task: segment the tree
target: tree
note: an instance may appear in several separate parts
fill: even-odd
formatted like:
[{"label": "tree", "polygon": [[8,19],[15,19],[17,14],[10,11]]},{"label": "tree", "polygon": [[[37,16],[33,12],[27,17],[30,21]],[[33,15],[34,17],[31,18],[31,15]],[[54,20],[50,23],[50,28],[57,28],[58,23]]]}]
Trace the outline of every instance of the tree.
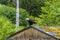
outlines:
[{"label": "tree", "polygon": [[7,36],[9,36],[11,34],[15,33],[15,25],[13,24],[12,23],[6,16],[2,15],[0,15],[0,40],[6,40]]},{"label": "tree", "polygon": [[41,10],[42,12],[41,16],[40,14],[39,16],[41,20],[43,20],[42,24],[44,25],[51,26],[60,26],[60,20],[59,22],[60,18],[60,3],[59,5],[60,1],[60,0],[49,0],[45,2],[45,6],[40,8],[43,10]]},{"label": "tree", "polygon": [[[44,1],[46,0],[21,0],[19,1],[20,3],[20,7],[24,9],[26,9],[26,11],[28,11],[30,15],[34,16],[35,17],[39,17],[37,16],[41,14],[41,7],[44,6]],[[5,0],[3,1],[1,0],[0,3],[11,7],[16,7],[16,0]]]},{"label": "tree", "polygon": [[35,17],[36,17],[41,14],[41,7],[44,6],[44,1],[46,0],[20,0],[20,7],[26,9],[29,13],[31,15]]},{"label": "tree", "polygon": [[0,0],[0,4],[1,4],[12,7],[16,7],[16,0]]},{"label": "tree", "polygon": [[[10,18],[10,22],[11,20],[13,24],[16,24],[16,9],[12,7],[9,7],[4,5],[0,5],[0,15],[5,15],[9,20]],[[21,26],[26,26],[27,24],[26,25],[26,20],[25,20],[28,16],[29,18],[29,13],[24,9],[20,8],[19,12],[20,11],[19,15],[20,14],[19,18],[21,19],[19,19],[20,23],[19,21],[20,25]],[[2,12],[2,10],[3,10],[3,11]]]}]

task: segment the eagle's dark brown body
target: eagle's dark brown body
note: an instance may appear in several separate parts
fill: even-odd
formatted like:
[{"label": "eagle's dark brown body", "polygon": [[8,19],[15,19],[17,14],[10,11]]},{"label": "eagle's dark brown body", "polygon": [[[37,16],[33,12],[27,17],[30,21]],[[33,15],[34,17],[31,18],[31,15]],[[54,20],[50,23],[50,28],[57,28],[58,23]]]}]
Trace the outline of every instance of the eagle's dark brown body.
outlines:
[{"label": "eagle's dark brown body", "polygon": [[30,26],[36,23],[35,21],[30,19],[29,21],[28,19],[28,22]]}]

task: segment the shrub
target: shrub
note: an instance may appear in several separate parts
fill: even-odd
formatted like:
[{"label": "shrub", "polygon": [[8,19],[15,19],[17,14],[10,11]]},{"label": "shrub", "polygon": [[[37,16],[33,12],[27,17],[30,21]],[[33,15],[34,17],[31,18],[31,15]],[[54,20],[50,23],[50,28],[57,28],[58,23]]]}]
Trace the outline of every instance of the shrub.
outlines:
[{"label": "shrub", "polygon": [[59,3],[60,1],[52,0],[50,0],[45,2],[44,1],[45,5],[44,7],[41,7],[42,14],[38,16],[40,17],[40,19],[44,20],[42,21],[42,25],[51,26],[60,26],[60,8]]},{"label": "shrub", "polygon": [[[0,5],[0,15],[4,15],[9,19],[11,20],[9,21],[13,21],[11,22],[15,24],[16,22],[16,9],[12,7],[9,7],[4,5]],[[24,9],[20,8],[20,15],[19,13],[20,19],[19,18],[20,22],[21,27],[22,26],[26,26],[26,23],[25,18],[29,17],[29,16],[28,12]]]},{"label": "shrub", "polygon": [[0,40],[5,40],[7,36],[15,32],[15,25],[13,24],[12,23],[6,16],[2,15],[0,15]]}]

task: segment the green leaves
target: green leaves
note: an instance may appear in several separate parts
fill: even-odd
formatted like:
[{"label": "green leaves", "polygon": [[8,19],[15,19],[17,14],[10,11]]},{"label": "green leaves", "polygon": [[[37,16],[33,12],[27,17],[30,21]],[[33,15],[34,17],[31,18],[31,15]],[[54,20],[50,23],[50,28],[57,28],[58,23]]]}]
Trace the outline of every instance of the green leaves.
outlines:
[{"label": "green leaves", "polygon": [[26,9],[29,13],[31,15],[35,17],[36,17],[41,14],[41,6],[44,6],[44,0],[28,0],[24,1],[26,0],[21,0],[20,3],[21,8],[22,8]]},{"label": "green leaves", "polygon": [[[11,22],[15,24],[16,22],[16,9],[12,7],[4,6],[6,5],[1,5],[0,8],[0,15],[4,15],[9,19],[11,20],[9,21],[13,21]],[[20,25],[23,26],[23,25],[26,26],[26,23],[25,18],[29,17],[29,13],[24,9],[20,8],[20,15],[19,13],[20,17],[20,20],[19,18],[20,22]],[[3,10],[3,11],[2,12],[2,10]]]},{"label": "green leaves", "polygon": [[[15,33],[16,29],[15,25],[16,19],[16,9],[12,7],[9,7],[4,5],[0,5],[0,40],[5,40],[7,36],[9,36],[11,34]],[[21,26],[26,26],[27,24],[26,25],[26,20],[25,20],[28,16],[29,18],[29,16],[28,12],[24,9],[20,8],[20,20],[19,18],[20,22],[20,26],[22,27],[19,27],[19,30],[21,30],[25,28]]]},{"label": "green leaves", "polygon": [[29,13],[24,9],[20,8],[20,26],[24,26],[22,25],[26,26],[27,24],[25,23],[27,23],[25,19],[28,18],[29,18]]},{"label": "green leaves", "polygon": [[13,32],[15,32],[15,29],[14,31],[15,27],[13,23],[12,25],[12,23],[6,16],[0,15],[0,40],[5,40],[7,36]]},{"label": "green leaves", "polygon": [[50,1],[52,0],[45,2],[45,6],[40,8],[42,9],[41,12],[42,10],[42,14],[38,16],[40,17],[44,20],[43,21],[44,24],[42,25],[51,26],[60,26],[60,20],[59,22],[60,18],[59,16],[60,14],[60,8],[58,2],[59,4],[60,0],[59,2],[54,0]]}]

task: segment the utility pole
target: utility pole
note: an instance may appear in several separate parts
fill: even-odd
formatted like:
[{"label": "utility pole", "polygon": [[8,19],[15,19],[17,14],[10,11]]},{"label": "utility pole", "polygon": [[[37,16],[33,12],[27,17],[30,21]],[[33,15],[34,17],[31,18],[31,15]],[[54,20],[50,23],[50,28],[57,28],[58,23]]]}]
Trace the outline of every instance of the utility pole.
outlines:
[{"label": "utility pole", "polygon": [[19,23],[19,0],[16,0],[16,33],[18,31]]}]

